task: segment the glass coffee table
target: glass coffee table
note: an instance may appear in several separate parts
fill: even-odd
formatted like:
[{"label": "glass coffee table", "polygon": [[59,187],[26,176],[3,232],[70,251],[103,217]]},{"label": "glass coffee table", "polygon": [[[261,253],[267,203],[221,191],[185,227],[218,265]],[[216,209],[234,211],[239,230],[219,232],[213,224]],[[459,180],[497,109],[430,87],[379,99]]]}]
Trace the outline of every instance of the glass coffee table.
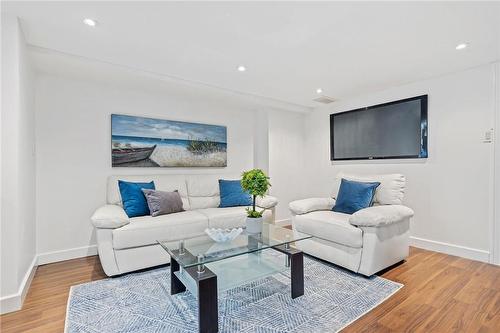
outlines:
[{"label": "glass coffee table", "polygon": [[[219,292],[289,269],[291,280],[291,299],[304,295],[303,253],[294,247],[292,243],[311,238],[312,236],[295,232],[289,229],[263,222],[262,232],[258,234],[250,234],[245,231],[230,242],[219,243],[206,236],[201,236],[172,242],[158,241],[171,257],[171,296],[189,290],[198,299],[198,320],[199,332],[218,332],[218,303],[217,296]],[[282,255],[266,255],[265,249],[273,249]]]}]

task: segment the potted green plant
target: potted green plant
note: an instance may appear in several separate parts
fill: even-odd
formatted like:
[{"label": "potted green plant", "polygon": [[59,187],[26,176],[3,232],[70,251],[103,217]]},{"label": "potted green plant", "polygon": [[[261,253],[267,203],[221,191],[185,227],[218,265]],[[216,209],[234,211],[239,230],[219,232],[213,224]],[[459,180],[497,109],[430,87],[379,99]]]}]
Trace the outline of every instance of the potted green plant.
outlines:
[{"label": "potted green plant", "polygon": [[269,177],[260,169],[254,169],[252,170],[243,172],[242,177],[241,183],[243,190],[249,193],[252,197],[252,207],[246,209],[247,213],[247,219],[246,223],[247,227],[247,232],[252,233],[258,233],[262,231],[262,216],[265,209],[261,211],[256,210],[256,200],[257,196],[263,197],[267,192],[271,185],[269,181]]}]

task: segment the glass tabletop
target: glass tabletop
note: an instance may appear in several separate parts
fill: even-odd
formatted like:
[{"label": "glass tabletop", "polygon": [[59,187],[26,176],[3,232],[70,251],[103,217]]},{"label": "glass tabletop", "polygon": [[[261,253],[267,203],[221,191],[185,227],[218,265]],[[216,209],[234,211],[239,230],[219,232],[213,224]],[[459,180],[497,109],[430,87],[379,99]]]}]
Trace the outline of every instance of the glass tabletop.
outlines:
[{"label": "glass tabletop", "polygon": [[216,242],[207,235],[175,241],[164,241],[158,240],[158,242],[181,266],[185,268],[217,261],[241,255],[259,251],[273,247],[288,244],[306,239],[312,238],[312,236],[295,231],[269,223],[262,223],[262,232],[258,234],[251,234],[244,231],[231,241],[225,242]]}]

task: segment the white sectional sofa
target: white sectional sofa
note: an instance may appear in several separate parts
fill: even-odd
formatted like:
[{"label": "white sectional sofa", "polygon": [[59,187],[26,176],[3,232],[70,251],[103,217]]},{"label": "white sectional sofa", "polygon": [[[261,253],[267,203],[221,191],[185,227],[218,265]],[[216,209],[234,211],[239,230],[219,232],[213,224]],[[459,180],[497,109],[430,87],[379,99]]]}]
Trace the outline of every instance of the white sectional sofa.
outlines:
[{"label": "white sectional sofa", "polygon": [[[141,176],[109,176],[107,184],[107,204],[97,209],[91,218],[96,231],[99,257],[105,273],[109,276],[117,275],[170,262],[170,256],[157,244],[157,240],[174,241],[204,234],[204,230],[209,227],[222,228],[228,228],[244,226],[246,218],[245,207],[218,208],[220,201],[218,179],[239,179],[240,175],[143,175]],[[147,216],[128,218],[122,207],[121,198],[118,186],[118,180],[137,182],[147,182],[154,181],[157,190],[168,191],[178,190],[183,202],[184,212],[165,215],[155,217]],[[257,199],[257,206],[266,209],[263,219],[267,222],[274,222],[277,199],[270,196]]]},{"label": "white sectional sofa", "polygon": [[[409,227],[410,219],[414,214],[411,209],[403,205],[405,182],[405,176],[398,174],[363,176],[350,175],[339,173],[336,178],[332,195],[328,198],[311,198],[292,202],[288,205],[292,213],[292,230],[314,236],[312,239],[304,240],[295,244],[306,253],[364,275],[369,276],[379,271],[405,259],[408,255],[409,247]],[[351,215],[331,211],[335,203],[342,178],[358,181],[377,181],[381,183],[376,190],[373,206],[359,211]]]}]

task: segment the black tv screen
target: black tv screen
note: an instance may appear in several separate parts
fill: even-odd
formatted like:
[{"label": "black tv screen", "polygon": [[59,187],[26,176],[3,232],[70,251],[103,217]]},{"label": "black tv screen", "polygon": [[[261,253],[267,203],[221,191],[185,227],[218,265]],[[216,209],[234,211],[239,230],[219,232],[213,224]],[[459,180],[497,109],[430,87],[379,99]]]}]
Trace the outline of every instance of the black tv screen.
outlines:
[{"label": "black tv screen", "polygon": [[428,132],[427,127],[427,95],[415,97],[330,115],[330,136],[331,160],[383,159],[412,158],[428,158],[427,143]]}]

